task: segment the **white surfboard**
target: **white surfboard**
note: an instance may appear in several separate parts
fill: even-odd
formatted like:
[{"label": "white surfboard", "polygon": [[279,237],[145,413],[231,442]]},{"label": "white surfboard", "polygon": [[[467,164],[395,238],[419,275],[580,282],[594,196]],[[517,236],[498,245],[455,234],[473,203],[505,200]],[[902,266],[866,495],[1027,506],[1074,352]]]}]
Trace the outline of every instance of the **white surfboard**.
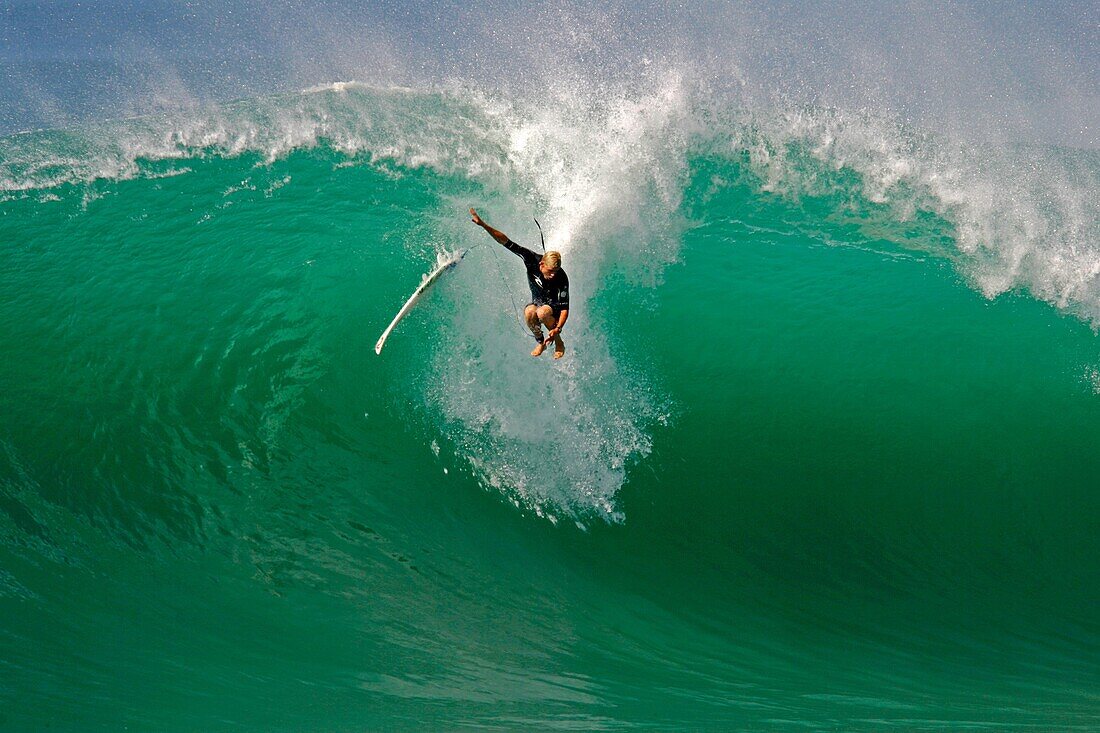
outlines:
[{"label": "white surfboard", "polygon": [[419,286],[409,298],[382,334],[375,346],[375,354],[380,354],[388,337],[397,325],[413,307],[424,292],[439,278],[442,273],[456,265],[467,253],[469,249],[461,249],[447,256],[436,269],[427,275]]}]

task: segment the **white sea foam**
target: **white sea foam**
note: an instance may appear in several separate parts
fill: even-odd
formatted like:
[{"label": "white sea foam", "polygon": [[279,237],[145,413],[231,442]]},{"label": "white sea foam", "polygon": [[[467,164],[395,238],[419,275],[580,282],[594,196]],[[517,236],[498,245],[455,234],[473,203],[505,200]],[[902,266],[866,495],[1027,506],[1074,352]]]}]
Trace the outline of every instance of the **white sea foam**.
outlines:
[{"label": "white sea foam", "polygon": [[[802,109],[778,114],[756,115],[736,126],[730,153],[747,152],[766,189],[791,196],[828,194],[829,171],[849,170],[859,175],[865,201],[886,205],[897,222],[909,221],[919,210],[937,214],[955,226],[955,248],[935,253],[950,257],[962,273],[988,298],[1017,288],[1086,319],[1096,327],[1100,322],[1100,153],[1030,145],[976,145],[914,130],[892,119],[865,113]],[[922,248],[927,242],[902,240],[901,245]],[[807,149],[812,159],[809,166],[804,158]]]},{"label": "white sea foam", "polygon": [[[1100,325],[1100,162],[1095,152],[1038,146],[974,145],[902,123],[888,114],[806,106],[746,108],[714,95],[692,78],[667,67],[649,72],[645,83],[617,89],[572,78],[543,97],[491,95],[457,84],[422,91],[339,82],[289,94],[68,131],[14,136],[0,143],[0,190],[10,197],[98,180],[164,175],[165,160],[186,171],[192,158],[249,154],[271,162],[296,150],[325,146],[343,154],[347,163],[403,168],[426,167],[479,184],[484,199],[452,201],[454,213],[477,204],[490,222],[532,247],[538,244],[530,217],[537,214],[547,232],[547,246],[563,252],[576,303],[567,333],[571,354],[560,363],[526,357],[508,294],[526,303],[522,274],[510,254],[481,247],[456,277],[466,279],[445,329],[464,339],[459,349],[440,349],[424,389],[449,438],[486,484],[541,512],[572,512],[618,518],[615,498],[631,461],[649,451],[652,426],[667,411],[662,396],[645,381],[644,361],[618,353],[612,335],[594,327],[587,301],[613,269],[637,283],[658,283],[663,268],[678,257],[681,197],[692,157],[700,152],[746,158],[762,189],[790,197],[835,195],[836,173],[853,172],[861,187],[849,194],[887,209],[898,222],[929,211],[954,225],[954,247],[902,239],[899,244],[948,256],[977,289],[990,297],[1018,288]],[[472,245],[484,241],[484,234],[456,219],[439,232],[449,241]],[[497,285],[497,266],[504,269],[506,286]]]},{"label": "white sea foam", "polygon": [[[479,99],[490,138],[481,148],[499,157],[483,160],[477,173],[490,193],[480,211],[487,220],[538,252],[537,234],[529,217],[537,213],[547,233],[546,248],[562,251],[564,268],[569,272],[573,303],[565,336],[569,353],[564,360],[533,359],[525,353],[534,344],[517,320],[516,305],[528,302],[520,261],[491,242],[471,255],[477,266],[463,269],[465,281],[448,330],[464,340],[465,347],[439,351],[428,391],[452,442],[487,484],[553,521],[563,511],[582,523],[588,518],[622,519],[615,498],[631,462],[649,453],[652,427],[667,410],[661,395],[642,377],[636,361],[615,351],[611,336],[593,325],[588,300],[612,267],[650,282],[677,254],[676,218],[685,172],[689,106],[679,79],[670,76],[644,96],[617,98],[599,106],[579,92],[539,103]],[[486,234],[462,221],[450,236],[475,244],[487,242]]]}]

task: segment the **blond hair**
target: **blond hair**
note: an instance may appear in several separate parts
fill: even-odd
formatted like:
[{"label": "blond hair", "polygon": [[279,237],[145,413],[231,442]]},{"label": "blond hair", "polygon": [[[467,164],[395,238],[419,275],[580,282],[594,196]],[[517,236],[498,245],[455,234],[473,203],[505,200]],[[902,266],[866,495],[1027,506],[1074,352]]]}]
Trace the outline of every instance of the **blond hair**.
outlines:
[{"label": "blond hair", "polygon": [[552,270],[558,269],[561,264],[561,257],[559,252],[555,251],[548,251],[543,255],[542,262],[544,263]]}]

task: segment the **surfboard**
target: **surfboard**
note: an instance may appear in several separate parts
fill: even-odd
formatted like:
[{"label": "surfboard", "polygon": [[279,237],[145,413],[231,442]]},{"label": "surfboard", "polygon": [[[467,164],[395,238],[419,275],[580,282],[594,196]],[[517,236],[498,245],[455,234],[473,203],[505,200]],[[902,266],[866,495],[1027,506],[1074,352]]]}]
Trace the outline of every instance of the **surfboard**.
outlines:
[{"label": "surfboard", "polygon": [[469,249],[461,249],[447,256],[432,272],[428,274],[402,307],[382,334],[375,346],[375,353],[380,355],[387,339],[390,334],[398,324],[415,305],[419,299],[438,279],[444,272],[454,267],[467,253]]}]

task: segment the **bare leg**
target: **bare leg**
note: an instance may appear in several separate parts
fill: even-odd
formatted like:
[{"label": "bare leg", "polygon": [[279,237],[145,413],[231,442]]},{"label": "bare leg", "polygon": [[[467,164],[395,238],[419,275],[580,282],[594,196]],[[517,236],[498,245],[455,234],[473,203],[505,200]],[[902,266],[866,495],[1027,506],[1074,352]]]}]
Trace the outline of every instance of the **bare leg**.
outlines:
[{"label": "bare leg", "polygon": [[531,353],[534,356],[540,356],[546,348],[543,342],[543,334],[538,315],[538,310],[533,304],[526,307],[524,313],[526,324],[539,343]]},{"label": "bare leg", "polygon": [[[549,329],[553,329],[556,325],[556,319],[550,306],[543,305],[538,307],[536,313],[541,323]],[[565,348],[564,343],[559,334],[554,339],[555,350],[553,358],[558,359],[564,356]]]}]

